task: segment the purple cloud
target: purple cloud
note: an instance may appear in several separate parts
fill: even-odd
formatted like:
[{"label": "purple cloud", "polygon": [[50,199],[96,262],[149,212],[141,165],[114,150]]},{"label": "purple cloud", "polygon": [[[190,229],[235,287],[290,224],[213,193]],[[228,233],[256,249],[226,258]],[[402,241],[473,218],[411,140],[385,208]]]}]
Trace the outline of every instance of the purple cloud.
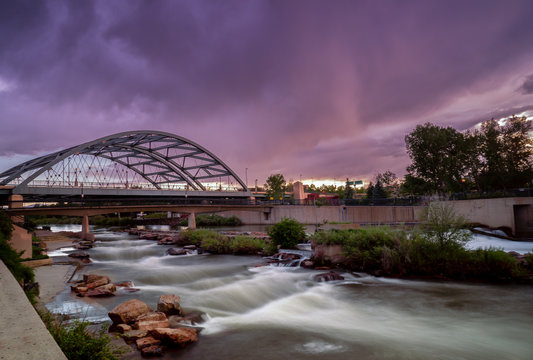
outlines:
[{"label": "purple cloud", "polygon": [[11,155],[41,154],[116,132],[137,129],[157,129],[176,133],[206,146],[242,175],[247,167],[250,180],[257,178],[261,184],[270,173],[281,170],[288,178],[367,178],[388,168],[401,174],[409,162],[402,139],[417,124],[429,121],[465,129],[483,120],[533,109],[533,43],[529,40],[533,32],[532,1],[451,1],[443,2],[411,1],[337,1],[330,3],[319,1],[170,1],[72,2],[56,0],[43,2],[21,1],[0,3],[0,84],[0,169]]}]

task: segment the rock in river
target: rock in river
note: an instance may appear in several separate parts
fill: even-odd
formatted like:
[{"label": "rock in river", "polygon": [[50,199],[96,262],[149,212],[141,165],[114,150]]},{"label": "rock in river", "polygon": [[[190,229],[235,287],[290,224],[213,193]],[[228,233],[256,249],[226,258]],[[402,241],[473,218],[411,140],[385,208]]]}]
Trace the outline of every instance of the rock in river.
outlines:
[{"label": "rock in river", "polygon": [[157,310],[167,315],[182,315],[182,310],[180,304],[180,297],[176,295],[172,294],[166,295],[161,295],[158,302],[157,306]]},{"label": "rock in river", "polygon": [[333,271],[329,271],[331,272],[319,274],[314,276],[314,280],[318,282],[323,282],[339,280],[344,280],[344,277],[337,273]]},{"label": "rock in river", "polygon": [[110,317],[114,324],[126,323],[126,324],[134,322],[139,316],[149,313],[152,310],[145,303],[137,299],[133,299],[120,304],[110,311],[107,315]]}]

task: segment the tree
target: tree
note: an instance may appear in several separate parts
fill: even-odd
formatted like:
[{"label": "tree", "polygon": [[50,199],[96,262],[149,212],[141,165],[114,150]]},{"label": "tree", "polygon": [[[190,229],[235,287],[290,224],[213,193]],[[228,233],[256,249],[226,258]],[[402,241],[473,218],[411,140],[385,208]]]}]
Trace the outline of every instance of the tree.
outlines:
[{"label": "tree", "polygon": [[530,183],[533,177],[533,164],[532,160],[533,152],[533,141],[529,134],[532,128],[531,122],[525,117],[521,117],[511,116],[502,126],[494,118],[482,124],[480,136],[481,140],[481,168],[478,179],[479,187],[485,190],[491,190],[520,187]]},{"label": "tree", "polygon": [[473,137],[469,132],[463,134],[450,127],[444,128],[428,123],[422,125],[418,125],[410,134],[405,137],[407,151],[413,163],[406,168],[410,175],[416,178],[419,178],[429,184],[431,189],[443,193],[449,191],[460,191],[462,188],[462,180],[467,175],[472,159],[476,157],[473,147],[469,142]]},{"label": "tree", "polygon": [[400,192],[405,195],[424,195],[428,194],[432,192],[432,190],[427,182],[410,174],[406,174],[402,183],[400,187]]},{"label": "tree", "polygon": [[354,197],[354,190],[351,186],[348,177],[346,180],[346,183],[344,191],[344,198],[347,199],[353,199]]},{"label": "tree", "polygon": [[397,176],[389,170],[383,173],[378,173],[375,178],[376,178],[376,183],[379,182],[383,185],[383,188],[386,194],[386,197],[391,197],[398,194],[399,190],[399,182]]},{"label": "tree", "polygon": [[266,182],[265,187],[267,198],[271,198],[276,200],[283,199],[286,189],[286,183],[283,174],[274,174],[269,176]]},{"label": "tree", "polygon": [[530,135],[532,128],[532,122],[527,120],[525,116],[521,117],[512,116],[505,123],[501,130],[502,134],[502,142],[503,146],[502,151],[506,169],[506,186],[515,188],[523,186],[529,183],[533,180],[533,140]]}]

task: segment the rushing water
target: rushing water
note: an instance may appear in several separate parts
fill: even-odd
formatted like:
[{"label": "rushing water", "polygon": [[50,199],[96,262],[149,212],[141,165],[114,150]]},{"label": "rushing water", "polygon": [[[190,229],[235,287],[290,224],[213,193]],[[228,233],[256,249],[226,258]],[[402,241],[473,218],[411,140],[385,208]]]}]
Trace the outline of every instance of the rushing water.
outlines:
[{"label": "rushing water", "polygon": [[181,296],[185,312],[201,311],[206,313],[206,321],[198,343],[188,348],[167,352],[165,359],[406,359],[533,359],[533,286],[489,285],[398,280],[373,277],[365,274],[343,273],[346,281],[317,284],[312,277],[321,272],[292,267],[255,267],[263,260],[258,257],[214,255],[171,256],[165,254],[169,246],[160,246],[150,240],[141,240],[129,235],[102,230],[96,233],[96,247],[90,250],[93,264],[84,268],[83,272],[107,275],[114,281],[132,280],[140,291],[135,293],[118,292],[114,298],[79,299],[66,290],[47,306],[53,311],[73,314],[95,321],[107,321],[107,311],[122,302],[136,297],[155,309],[159,295],[173,293]]}]

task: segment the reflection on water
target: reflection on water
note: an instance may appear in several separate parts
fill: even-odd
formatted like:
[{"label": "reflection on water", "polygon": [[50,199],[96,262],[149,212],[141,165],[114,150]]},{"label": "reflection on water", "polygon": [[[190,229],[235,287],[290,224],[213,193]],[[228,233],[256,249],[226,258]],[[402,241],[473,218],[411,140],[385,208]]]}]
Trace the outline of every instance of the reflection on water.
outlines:
[{"label": "reflection on water", "polygon": [[96,235],[96,248],[89,250],[94,263],[84,268],[84,272],[108,275],[113,281],[132,280],[140,291],[136,293],[118,292],[116,297],[96,299],[80,299],[65,291],[47,306],[53,311],[68,313],[98,321],[105,321],[108,309],[135,297],[155,308],[159,295],[169,293],[180,295],[185,312],[196,310],[205,312],[208,316],[198,344],[181,350],[170,351],[163,358],[204,359],[272,359],[276,358],[315,359],[533,359],[531,336],[533,332],[533,286],[498,286],[375,278],[366,274],[344,273],[345,282],[315,283],[312,278],[318,272],[299,268],[256,267],[261,261],[259,257],[218,255],[170,256],[165,253],[169,246],[159,246],[154,242],[123,234],[103,231]]}]

